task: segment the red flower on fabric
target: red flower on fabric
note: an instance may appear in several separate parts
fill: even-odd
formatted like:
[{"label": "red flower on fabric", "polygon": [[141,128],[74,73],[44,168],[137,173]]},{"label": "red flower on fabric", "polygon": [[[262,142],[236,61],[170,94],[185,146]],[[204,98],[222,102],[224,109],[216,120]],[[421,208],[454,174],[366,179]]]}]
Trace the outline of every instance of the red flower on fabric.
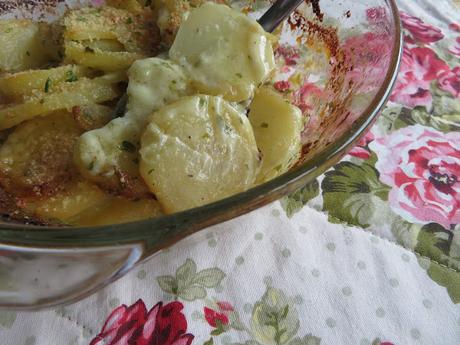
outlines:
[{"label": "red flower on fabric", "polygon": [[436,79],[445,72],[450,70],[449,66],[437,56],[435,52],[429,48],[425,47],[418,47],[412,48],[404,47],[401,66],[397,81],[392,94],[390,100],[411,108],[421,105],[430,108],[432,103],[432,96],[430,90],[430,82]]},{"label": "red flower on fabric", "polygon": [[281,57],[284,59],[284,63],[289,66],[296,65],[298,60],[300,57],[299,51],[297,47],[288,45],[280,45],[275,51],[275,56],[276,58]]},{"label": "red flower on fabric", "polygon": [[228,302],[220,301],[216,303],[217,305],[217,311],[207,307],[204,307],[204,312],[205,318],[208,323],[211,327],[218,327],[218,322],[222,325],[228,325],[229,321],[228,314],[234,310],[233,306]]},{"label": "red flower on fabric", "polygon": [[364,159],[369,159],[371,155],[371,153],[368,148],[369,143],[373,141],[375,138],[373,134],[369,131],[366,135],[359,140],[356,146],[352,148],[349,152],[349,155],[359,158]]},{"label": "red flower on fabric", "polygon": [[142,300],[138,300],[136,303],[128,307],[123,305],[115,309],[110,315],[106,321],[100,333],[91,341],[90,345],[149,345],[153,344],[164,345],[190,345],[195,337],[191,334],[187,333],[187,320],[182,312],[183,306],[181,302],[174,302],[164,305],[160,302],[147,312],[146,306]]},{"label": "red flower on fabric", "polygon": [[454,44],[449,47],[448,51],[457,57],[460,57],[460,37],[457,37]]},{"label": "red flower on fabric", "polygon": [[343,45],[348,65],[354,68],[347,73],[348,77],[359,87],[358,91],[367,92],[374,90],[380,86],[386,74],[391,57],[392,43],[391,37],[386,34],[377,34],[372,32],[368,32],[361,35],[352,36],[344,41]]},{"label": "red flower on fabric", "polygon": [[273,84],[274,88],[279,91],[282,92],[288,91],[291,86],[290,82],[282,80],[283,81],[278,81]]},{"label": "red flower on fabric", "polygon": [[375,139],[370,145],[371,149],[378,154],[378,160],[375,167],[380,172],[380,181],[392,187],[389,196],[389,202],[392,209],[403,218],[413,223],[425,224],[433,222],[440,224],[449,230],[452,224],[458,224],[460,220],[460,134],[455,132],[445,134],[419,125],[415,125],[398,130],[385,137]]},{"label": "red flower on fabric", "polygon": [[453,31],[460,32],[460,25],[456,23],[450,23],[448,27],[449,27],[449,29]]},{"label": "red flower on fabric", "polygon": [[425,23],[419,18],[411,15],[405,12],[401,11],[400,16],[402,21],[403,27],[409,31],[415,41],[427,44],[441,40],[444,36],[441,30],[431,25]]},{"label": "red flower on fabric", "polygon": [[366,10],[366,15],[368,22],[373,23],[380,23],[388,20],[387,11],[384,7],[374,7]]},{"label": "red flower on fabric", "polygon": [[460,98],[460,67],[458,66],[453,69],[445,72],[446,73],[441,74],[438,80],[439,87],[443,90],[448,92],[453,96],[457,98]]},{"label": "red flower on fabric", "polygon": [[304,112],[313,108],[313,103],[315,98],[321,97],[323,91],[318,87],[315,84],[307,82],[300,89],[293,93],[293,104],[297,106]]}]

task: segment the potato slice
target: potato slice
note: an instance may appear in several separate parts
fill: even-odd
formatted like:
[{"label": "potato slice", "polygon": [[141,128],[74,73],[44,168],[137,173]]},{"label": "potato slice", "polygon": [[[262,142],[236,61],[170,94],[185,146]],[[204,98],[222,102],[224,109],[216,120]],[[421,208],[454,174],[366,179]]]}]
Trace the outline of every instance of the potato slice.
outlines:
[{"label": "potato slice", "polygon": [[124,51],[117,52],[103,51],[97,48],[92,48],[86,47],[80,43],[71,41],[65,43],[65,51],[66,61],[69,63],[75,63],[81,65],[108,72],[128,69],[134,61],[144,58],[144,55],[137,53],[132,53]]},{"label": "potato slice", "polygon": [[119,41],[124,47],[127,52],[139,53],[149,56],[154,55],[159,42],[159,35],[158,30],[153,20],[153,14],[149,11],[144,11],[140,14],[134,14],[125,10],[107,6],[96,8],[85,8],[69,11],[64,18],[63,22],[65,27],[64,38],[68,41],[98,40],[105,39],[110,39]]},{"label": "potato slice", "polygon": [[24,103],[8,105],[0,108],[0,130],[13,127],[25,121],[41,115],[46,115],[51,112],[64,109],[70,109],[75,106],[79,106],[100,103],[114,99],[119,96],[121,92],[115,83],[122,78],[110,76],[91,79],[84,78],[72,83],[62,83],[55,85],[48,79],[43,86],[43,90],[35,92],[32,96],[25,99]]},{"label": "potato slice", "polygon": [[43,219],[51,221],[56,220],[63,223],[70,224],[76,216],[86,211],[92,210],[108,203],[113,197],[103,191],[93,184],[86,181],[82,181],[76,180],[66,185],[64,189],[53,195],[30,201],[25,204],[24,209],[30,213]]},{"label": "potato slice", "polygon": [[33,196],[52,195],[69,181],[73,179],[78,173],[72,158],[74,146],[81,132],[70,113],[64,112],[59,112],[44,118],[35,119],[17,127],[0,148],[0,182],[3,188],[15,196]]},{"label": "potato slice", "polygon": [[64,82],[73,82],[78,81],[79,78],[90,76],[90,71],[85,67],[73,65],[59,67],[43,70],[31,70],[7,75],[0,78],[0,92],[7,96],[17,97],[23,95],[30,95],[33,90],[43,90],[48,78],[51,84],[52,83],[56,84]]},{"label": "potato slice", "polygon": [[218,200],[250,188],[253,184],[259,169],[260,161],[259,154],[250,123],[245,114],[220,97],[198,95],[184,98],[161,109],[152,116],[151,121],[142,137],[140,154],[141,154],[140,168],[141,174],[151,190],[157,197],[166,213],[171,213],[195,207]]},{"label": "potato slice", "polygon": [[262,168],[257,178],[257,182],[262,182],[267,181],[287,171],[299,159],[301,148],[301,132],[303,128],[302,114],[301,110],[284,99],[283,96],[268,87],[263,87],[257,90],[253,101],[250,106],[249,119],[253,128],[257,144],[262,153]]},{"label": "potato slice", "polygon": [[125,51],[124,47],[121,43],[116,40],[87,40],[79,42],[84,45],[87,50],[91,51],[91,49],[98,49],[102,51],[109,52],[120,52]]},{"label": "potato slice", "polygon": [[160,205],[157,201],[151,198],[150,199],[130,200],[120,197],[112,197],[110,200],[92,209],[88,209],[75,217],[69,222],[72,224],[82,226],[98,226],[125,223],[159,216],[162,214]]},{"label": "potato slice", "polygon": [[102,105],[96,104],[89,104],[91,105],[78,106],[72,107],[72,113],[74,118],[78,125],[82,130],[87,131],[96,129],[100,128],[104,126],[113,119],[114,109],[110,107]]},{"label": "potato slice", "polygon": [[46,64],[50,60],[54,59],[57,51],[56,46],[55,38],[51,33],[49,25],[44,23],[38,23],[31,20],[0,20],[0,72],[15,72],[27,69],[40,67]]},{"label": "potato slice", "polygon": [[170,58],[183,66],[190,75],[196,87],[200,92],[213,95],[222,95],[226,99],[232,101],[243,101],[252,97],[256,87],[266,80],[274,69],[275,65],[273,51],[270,41],[270,37],[255,20],[226,6],[212,3],[205,3],[200,7],[191,11],[189,16],[180,27],[175,40],[170,50]]}]

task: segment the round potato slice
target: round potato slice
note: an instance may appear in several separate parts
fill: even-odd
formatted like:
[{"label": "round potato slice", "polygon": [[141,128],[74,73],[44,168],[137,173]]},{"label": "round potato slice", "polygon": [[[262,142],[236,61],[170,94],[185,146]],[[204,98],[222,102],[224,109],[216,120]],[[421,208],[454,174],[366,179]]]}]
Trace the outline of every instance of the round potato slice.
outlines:
[{"label": "round potato slice", "polygon": [[27,196],[34,195],[38,196],[53,194],[70,180],[78,173],[72,158],[75,143],[82,132],[71,115],[66,112],[59,112],[46,117],[34,119],[24,123],[17,127],[0,149],[0,182],[3,188],[14,195],[19,196],[23,195]]},{"label": "round potato slice", "polygon": [[149,198],[135,200],[131,200],[121,197],[112,197],[106,202],[83,212],[70,221],[71,224],[82,226],[98,226],[125,223],[150,218],[157,217],[162,214],[160,205],[156,200]]},{"label": "round potato slice", "polygon": [[250,188],[253,184],[259,169],[260,159],[253,132],[247,117],[235,107],[220,97],[198,95],[184,98],[154,113],[141,140],[141,154],[140,168],[141,174],[150,189],[156,196],[166,212],[171,213],[195,207],[218,200]]},{"label": "round potato slice", "polygon": [[210,3],[205,3],[200,7],[191,11],[189,16],[181,25],[170,51],[170,58],[183,66],[189,73],[197,89],[202,93],[214,95],[221,95],[228,100],[238,102],[251,98],[257,86],[266,80],[275,66],[273,50],[269,40],[269,36],[256,21],[243,14],[233,10],[227,6]]},{"label": "round potato slice", "polygon": [[303,126],[302,115],[301,110],[287,101],[280,94],[268,87],[262,87],[257,91],[250,107],[249,118],[253,128],[257,144],[262,153],[262,167],[256,181],[260,183],[269,180],[285,172],[299,159],[301,148],[301,133]]}]

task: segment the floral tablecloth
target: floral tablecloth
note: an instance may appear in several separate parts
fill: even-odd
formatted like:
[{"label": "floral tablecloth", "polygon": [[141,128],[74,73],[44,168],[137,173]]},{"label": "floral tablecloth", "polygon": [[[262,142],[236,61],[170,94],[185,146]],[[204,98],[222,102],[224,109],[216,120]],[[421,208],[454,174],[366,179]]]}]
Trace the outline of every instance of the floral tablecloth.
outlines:
[{"label": "floral tablecloth", "polygon": [[376,124],[343,161],[312,183],[280,201],[242,217],[208,229],[185,240],[156,256],[111,286],[77,304],[37,313],[0,312],[0,345],[80,344],[187,345],[193,344],[274,345],[360,344],[385,345],[427,344],[460,345],[460,10],[448,1],[408,0],[399,2],[405,33],[405,44],[401,70],[391,100]]}]

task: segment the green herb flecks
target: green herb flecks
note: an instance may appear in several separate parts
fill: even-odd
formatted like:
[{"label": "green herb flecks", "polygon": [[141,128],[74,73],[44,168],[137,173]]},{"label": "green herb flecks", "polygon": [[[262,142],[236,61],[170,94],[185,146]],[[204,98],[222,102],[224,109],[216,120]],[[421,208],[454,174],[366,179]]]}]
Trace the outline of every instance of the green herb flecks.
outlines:
[{"label": "green herb flecks", "polygon": [[132,153],[136,152],[136,146],[132,143],[128,141],[123,141],[121,145],[120,144],[120,149],[124,151]]},{"label": "green herb flecks", "polygon": [[48,93],[50,90],[52,83],[51,79],[49,78],[48,77],[45,83],[44,90],[45,93]]},{"label": "green herb flecks", "polygon": [[75,74],[73,70],[70,70],[66,72],[66,77],[65,81],[68,82],[76,82],[78,79],[77,75]]}]

